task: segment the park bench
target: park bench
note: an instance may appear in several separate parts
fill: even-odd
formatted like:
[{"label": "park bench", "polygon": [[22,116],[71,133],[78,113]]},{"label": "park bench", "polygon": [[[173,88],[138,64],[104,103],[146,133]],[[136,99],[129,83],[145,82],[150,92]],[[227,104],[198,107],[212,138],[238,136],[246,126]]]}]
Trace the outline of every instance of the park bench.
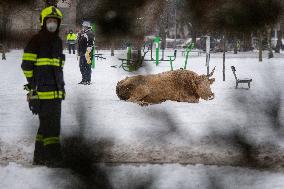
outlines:
[{"label": "park bench", "polygon": [[250,84],[252,81],[253,80],[248,78],[238,79],[236,75],[236,70],[234,66],[231,66],[231,68],[233,72],[234,76],[236,80],[236,90],[238,88],[238,84],[241,83],[247,83],[249,88],[250,88]]}]

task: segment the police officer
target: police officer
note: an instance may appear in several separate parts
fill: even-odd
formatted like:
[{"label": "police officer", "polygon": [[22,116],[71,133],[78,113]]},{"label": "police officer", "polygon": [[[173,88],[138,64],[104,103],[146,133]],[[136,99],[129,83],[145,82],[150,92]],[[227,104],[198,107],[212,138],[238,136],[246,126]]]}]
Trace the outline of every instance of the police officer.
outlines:
[{"label": "police officer", "polygon": [[75,53],[75,48],[77,37],[77,36],[74,32],[73,34],[73,30],[70,30],[67,36],[67,42],[69,53],[70,55],[71,53],[71,49],[73,52],[74,55]]},{"label": "police officer", "polygon": [[38,114],[40,123],[36,138],[35,145],[33,164],[38,165],[46,165],[50,167],[58,167],[62,166],[62,160],[60,144],[60,131],[61,109],[61,102],[64,98],[65,94],[63,75],[63,68],[65,57],[63,54],[62,41],[59,36],[59,29],[62,18],[62,14],[60,10],[53,5],[42,10],[40,17],[41,25],[41,29],[30,41],[24,49],[23,59],[21,67],[27,79],[28,83],[25,88],[29,90],[28,99],[30,108],[34,114]]},{"label": "police officer", "polygon": [[91,67],[92,57],[91,52],[93,48],[94,42],[94,36],[90,22],[86,21],[85,20],[82,24],[82,30],[78,35],[78,54],[80,57],[80,63],[79,61],[80,70],[82,77],[82,81],[77,84],[91,85]]}]

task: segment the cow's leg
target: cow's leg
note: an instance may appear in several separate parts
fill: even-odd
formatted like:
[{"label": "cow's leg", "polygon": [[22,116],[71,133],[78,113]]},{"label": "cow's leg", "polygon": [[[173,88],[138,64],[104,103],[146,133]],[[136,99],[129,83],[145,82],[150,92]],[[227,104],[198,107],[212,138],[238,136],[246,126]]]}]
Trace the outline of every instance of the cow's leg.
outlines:
[{"label": "cow's leg", "polygon": [[[138,87],[139,88],[136,88],[137,91],[131,95],[131,96],[128,100],[128,101],[135,102],[141,102],[143,101],[144,103],[145,99],[147,101],[146,97],[149,95],[150,95],[150,91],[148,90],[142,89]],[[138,91],[140,92],[137,92]]]}]

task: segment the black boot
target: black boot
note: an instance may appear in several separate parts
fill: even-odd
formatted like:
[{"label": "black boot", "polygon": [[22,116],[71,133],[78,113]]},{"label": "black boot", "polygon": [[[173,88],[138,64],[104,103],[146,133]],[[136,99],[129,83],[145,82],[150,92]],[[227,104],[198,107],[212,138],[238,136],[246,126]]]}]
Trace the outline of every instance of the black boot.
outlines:
[{"label": "black boot", "polygon": [[54,168],[63,168],[65,167],[62,156],[61,151],[61,149],[60,144],[53,144],[45,146],[45,150],[46,160],[45,164],[47,167]]},{"label": "black boot", "polygon": [[33,161],[33,165],[45,165],[45,160],[44,147],[43,142],[38,142],[38,140],[35,144],[34,156]]}]

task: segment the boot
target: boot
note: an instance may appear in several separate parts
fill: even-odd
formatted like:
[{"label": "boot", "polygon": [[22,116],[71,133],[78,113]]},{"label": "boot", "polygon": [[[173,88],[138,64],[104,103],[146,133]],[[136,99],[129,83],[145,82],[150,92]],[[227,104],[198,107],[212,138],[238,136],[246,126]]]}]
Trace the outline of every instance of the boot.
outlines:
[{"label": "boot", "polygon": [[53,144],[45,146],[45,151],[46,159],[45,164],[47,167],[54,168],[63,168],[65,167],[64,162],[62,157],[60,144]]},{"label": "boot", "polygon": [[38,142],[38,140],[35,144],[34,156],[33,161],[33,165],[45,165],[45,160],[44,147],[43,142]]}]

